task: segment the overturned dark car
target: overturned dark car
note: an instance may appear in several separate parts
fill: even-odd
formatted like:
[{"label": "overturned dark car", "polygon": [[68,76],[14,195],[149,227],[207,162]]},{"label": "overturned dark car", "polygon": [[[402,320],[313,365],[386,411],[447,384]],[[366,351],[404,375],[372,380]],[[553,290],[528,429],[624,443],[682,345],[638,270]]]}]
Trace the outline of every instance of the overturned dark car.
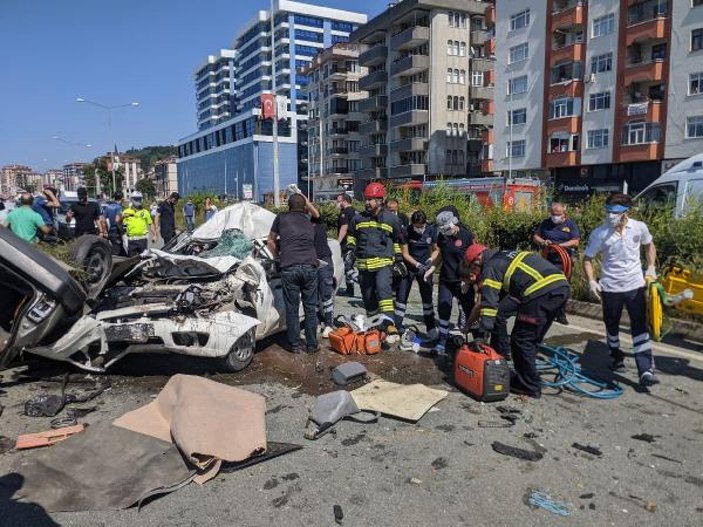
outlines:
[{"label": "overturned dark car", "polygon": [[[4,367],[19,354],[27,353],[70,363],[84,370],[102,372],[126,355],[133,353],[175,353],[213,359],[223,371],[239,371],[247,367],[253,358],[256,341],[285,329],[285,312],[277,268],[264,241],[275,215],[247,202],[222,209],[207,225],[177,239],[163,250],[149,250],[140,257],[130,259],[112,258],[108,242],[96,236],[83,236],[74,242],[71,253],[74,269],[18,238],[6,229],[0,229],[0,353],[0,368]],[[232,233],[231,239],[249,241],[238,245],[236,257],[220,241]],[[341,255],[337,242],[330,239],[337,271],[342,272]]]}]

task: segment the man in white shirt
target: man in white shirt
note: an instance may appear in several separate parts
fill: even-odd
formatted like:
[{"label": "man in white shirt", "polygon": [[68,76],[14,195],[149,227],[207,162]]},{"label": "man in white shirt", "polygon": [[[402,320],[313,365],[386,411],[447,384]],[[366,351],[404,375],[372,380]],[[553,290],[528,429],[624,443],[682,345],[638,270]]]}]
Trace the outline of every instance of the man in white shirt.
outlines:
[{"label": "man in white shirt", "polygon": [[[606,213],[605,222],[591,233],[584,257],[584,269],[588,278],[591,294],[602,301],[608,346],[612,360],[612,369],[621,373],[625,370],[624,355],[620,348],[619,328],[623,307],[627,308],[630,317],[633,349],[641,386],[646,387],[660,382],[655,376],[650,337],[647,329],[645,291],[645,282],[656,279],[656,249],[646,224],[628,217],[627,213],[632,205],[632,199],[624,194],[613,194],[606,201]],[[602,259],[600,282],[596,280],[592,261],[600,252]],[[640,253],[643,246],[648,267],[643,277]]]}]

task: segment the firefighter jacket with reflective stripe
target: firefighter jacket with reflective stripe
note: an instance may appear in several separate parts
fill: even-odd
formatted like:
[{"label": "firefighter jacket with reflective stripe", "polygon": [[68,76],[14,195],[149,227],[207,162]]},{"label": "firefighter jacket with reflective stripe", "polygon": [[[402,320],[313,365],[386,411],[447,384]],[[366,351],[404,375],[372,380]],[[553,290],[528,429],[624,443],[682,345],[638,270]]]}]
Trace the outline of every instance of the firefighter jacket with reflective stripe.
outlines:
[{"label": "firefighter jacket with reflective stripe", "polygon": [[497,251],[491,255],[488,251],[485,255],[486,260],[483,266],[479,283],[482,296],[480,308],[480,328],[485,331],[491,331],[494,325],[500,299],[504,294],[508,294],[522,303],[535,299],[559,287],[570,286],[565,276],[560,270],[536,253],[513,251]]},{"label": "firefighter jacket with reflective stripe", "polygon": [[382,209],[376,216],[366,211],[356,215],[349,224],[347,239],[347,245],[355,250],[357,269],[373,271],[393,264],[396,258],[401,256],[402,228],[398,216]]}]

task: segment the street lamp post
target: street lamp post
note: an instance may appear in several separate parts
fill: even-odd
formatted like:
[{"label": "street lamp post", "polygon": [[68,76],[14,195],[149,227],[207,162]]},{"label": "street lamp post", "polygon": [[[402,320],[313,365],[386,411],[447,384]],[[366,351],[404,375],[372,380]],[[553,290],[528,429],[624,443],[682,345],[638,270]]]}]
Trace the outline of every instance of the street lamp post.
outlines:
[{"label": "street lamp post", "polygon": [[[114,144],[113,138],[111,120],[112,110],[127,107],[138,107],[140,103],[138,102],[134,102],[116,105],[106,105],[81,97],[77,97],[75,102],[83,103],[87,103],[106,110],[108,115],[108,132],[110,144]],[[114,152],[112,147],[110,151],[111,164],[112,190],[113,194],[116,190],[116,182],[115,171]]]}]

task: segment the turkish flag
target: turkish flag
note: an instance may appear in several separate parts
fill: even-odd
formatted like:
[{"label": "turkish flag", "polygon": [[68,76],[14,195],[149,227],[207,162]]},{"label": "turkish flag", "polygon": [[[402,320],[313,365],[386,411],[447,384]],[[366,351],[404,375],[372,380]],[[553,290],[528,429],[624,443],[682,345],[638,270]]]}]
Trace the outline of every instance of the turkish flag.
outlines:
[{"label": "turkish flag", "polygon": [[261,107],[262,111],[261,114],[262,119],[275,118],[276,111],[275,104],[275,100],[273,94],[261,94]]}]

